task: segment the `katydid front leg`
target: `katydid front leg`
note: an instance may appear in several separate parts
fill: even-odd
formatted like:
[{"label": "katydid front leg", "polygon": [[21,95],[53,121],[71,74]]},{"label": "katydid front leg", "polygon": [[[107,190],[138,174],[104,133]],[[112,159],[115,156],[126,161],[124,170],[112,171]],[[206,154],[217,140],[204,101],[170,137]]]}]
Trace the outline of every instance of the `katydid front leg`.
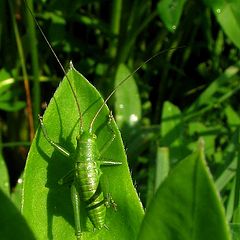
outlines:
[{"label": "katydid front leg", "polygon": [[80,240],[81,238],[81,230],[80,213],[80,197],[78,192],[77,191],[75,184],[73,183],[71,186],[71,198],[73,206],[74,219],[75,225],[75,234],[77,238],[77,240]]},{"label": "katydid front leg", "polygon": [[70,153],[65,149],[63,147],[56,143],[52,140],[50,138],[48,135],[48,134],[43,122],[43,117],[39,115],[38,116],[40,123],[41,128],[45,138],[54,148],[65,156],[68,157],[70,156]]},{"label": "katydid front leg", "polygon": [[[80,197],[78,192],[77,191],[74,181],[74,169],[72,169],[63,177],[58,181],[58,184],[62,185],[67,183],[71,183],[71,199],[73,207],[74,218],[75,226],[75,234],[77,238],[77,240],[80,240],[81,238],[81,232],[80,213]],[[67,157],[71,156],[70,155],[70,153],[68,151],[58,144],[51,140],[44,125],[42,116],[39,115],[38,118],[39,116],[40,125],[44,136],[47,141],[58,151]]]}]

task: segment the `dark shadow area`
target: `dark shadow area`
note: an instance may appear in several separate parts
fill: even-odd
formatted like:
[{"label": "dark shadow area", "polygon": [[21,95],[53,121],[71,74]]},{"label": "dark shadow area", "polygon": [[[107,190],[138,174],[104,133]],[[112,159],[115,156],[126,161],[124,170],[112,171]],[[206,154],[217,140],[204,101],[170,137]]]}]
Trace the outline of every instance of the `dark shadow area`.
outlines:
[{"label": "dark shadow area", "polygon": [[[59,140],[59,145],[65,148],[71,154],[69,158],[66,157],[59,152],[55,148],[50,158],[45,154],[44,149],[41,149],[38,144],[39,138],[39,134],[37,135],[36,142],[37,149],[42,158],[48,163],[47,168],[47,181],[45,185],[49,190],[47,199],[48,221],[48,239],[53,239],[52,230],[53,216],[61,216],[72,225],[74,226],[74,222],[70,190],[70,186],[66,185],[60,186],[57,181],[61,178],[69,171],[73,168],[73,159],[72,155],[75,150],[74,146],[71,142],[71,138],[73,133],[73,131],[78,122],[76,122],[73,128],[69,135],[65,140],[62,136],[62,129],[60,133]],[[57,108],[60,125],[60,130],[63,126],[57,102],[55,99],[56,108]],[[47,124],[46,127],[47,130]]]}]

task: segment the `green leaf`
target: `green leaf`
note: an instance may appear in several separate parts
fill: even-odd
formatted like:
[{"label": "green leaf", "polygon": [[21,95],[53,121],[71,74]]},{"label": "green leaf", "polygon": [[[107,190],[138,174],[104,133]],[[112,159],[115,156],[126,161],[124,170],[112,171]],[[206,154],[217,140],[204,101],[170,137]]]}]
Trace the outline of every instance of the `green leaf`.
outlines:
[{"label": "green leaf", "polygon": [[[34,231],[38,239],[74,239],[74,220],[69,186],[60,186],[57,184],[58,180],[71,170],[74,164],[73,159],[64,157],[51,146],[43,136],[42,131],[38,129],[29,153],[25,170],[24,179],[23,208],[23,213]],[[109,229],[93,230],[92,224],[84,218],[85,208],[81,217],[82,224],[86,225],[81,240],[88,239],[130,239],[135,238],[140,226],[141,221],[143,217],[143,211],[142,206],[132,182],[120,133],[114,121],[113,120],[112,124],[116,137],[112,144],[104,154],[105,159],[122,162],[122,165],[113,167],[100,167],[103,173],[101,177],[101,182],[104,194],[110,193],[117,205],[117,213],[112,209],[107,209],[107,214],[105,219],[105,223]],[[76,137],[79,133],[79,116],[73,96],[66,78],[64,79],[55,93],[44,115],[43,121],[51,139],[57,142],[72,154],[76,146]],[[83,116],[83,128],[88,131],[90,123],[103,101],[96,89],[79,73],[73,67],[68,73],[68,77],[72,83],[78,98]],[[109,110],[105,105],[94,125],[94,130],[97,136],[97,144],[99,151],[111,139],[112,134],[107,125],[109,118]]]},{"label": "green leaf", "polygon": [[[133,77],[130,77],[127,83],[123,84],[117,91],[115,95],[116,103],[115,101],[116,120],[120,128],[124,125],[131,126],[135,125],[141,118],[141,103],[139,94],[137,86],[135,81]],[[131,74],[129,70],[124,64],[120,64],[117,71],[115,81],[115,86],[116,86],[125,78]]]},{"label": "green leaf", "polygon": [[159,186],[160,186],[167,176],[169,172],[169,165],[170,167],[169,158],[169,149],[166,147],[159,147],[157,148],[156,165],[155,184],[155,189],[157,190]]},{"label": "green leaf", "polygon": [[22,175],[18,178],[17,183],[13,190],[11,194],[11,198],[13,202],[18,209],[21,209],[22,205],[22,200],[23,184],[23,179]]},{"label": "green leaf", "polygon": [[184,3],[185,5],[186,0],[177,0],[179,1],[171,0],[162,0],[160,1],[159,1],[157,9],[160,16],[165,25],[170,32],[174,32],[176,29],[179,23],[180,18],[182,14]]},{"label": "green leaf", "polygon": [[7,195],[11,194],[10,193],[10,190],[9,179],[7,167],[4,160],[3,156],[0,152],[0,189]]},{"label": "green leaf", "polygon": [[240,118],[238,114],[232,107],[233,106],[227,105],[225,109],[224,108],[225,115],[226,113],[227,122],[228,124],[231,129],[231,130],[235,130],[240,124]]},{"label": "green leaf", "polygon": [[223,29],[226,34],[237,47],[240,48],[240,16],[239,12],[240,6],[240,2],[237,0],[226,1],[224,0],[219,0],[209,1],[205,0],[205,4],[212,8],[213,11],[219,23]]},{"label": "green leaf", "polygon": [[181,112],[177,106],[168,101],[165,101],[163,107],[161,123],[161,137],[162,135],[161,145],[166,146],[173,145],[177,145],[181,144],[182,126],[182,117]]},{"label": "green leaf", "polygon": [[224,211],[217,193],[211,176],[205,162],[202,143],[201,143],[198,150],[179,163],[172,171],[160,187],[148,208],[144,219],[142,225],[138,239],[141,240],[151,240],[155,239],[168,240],[211,240],[215,239],[222,240],[230,240],[230,235],[224,215]]},{"label": "green leaf", "polygon": [[160,145],[169,147],[170,153],[170,159],[172,162],[176,162],[176,161],[181,159],[186,155],[188,151],[185,146],[184,144],[183,133],[183,127],[182,116],[181,112],[177,106],[168,101],[165,101],[163,107],[161,122],[161,138]]},{"label": "green leaf", "polygon": [[16,239],[22,239],[27,240],[36,239],[33,234],[26,221],[11,201],[2,191],[0,188],[0,217],[1,215],[0,222],[0,233],[1,239],[7,239],[5,240]]}]

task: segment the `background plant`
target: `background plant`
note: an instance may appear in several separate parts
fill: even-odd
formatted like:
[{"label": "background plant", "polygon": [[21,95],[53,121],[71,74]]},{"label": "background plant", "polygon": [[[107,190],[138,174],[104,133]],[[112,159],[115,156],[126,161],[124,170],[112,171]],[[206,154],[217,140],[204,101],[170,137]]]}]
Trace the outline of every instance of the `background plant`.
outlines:
[{"label": "background plant", "polygon": [[[185,48],[168,52],[151,61],[135,74],[133,80],[121,88],[109,104],[121,129],[128,157],[128,161],[136,187],[144,206],[148,206],[155,192],[162,180],[157,169],[171,169],[192,152],[199,137],[204,137],[206,158],[226,211],[226,219],[234,224],[239,223],[238,209],[239,203],[239,171],[237,165],[239,142],[238,138],[239,118],[238,93],[239,87],[239,54],[238,49],[240,45],[239,6],[238,1],[178,1],[144,1],[138,0],[130,3],[126,1],[70,1],[53,1],[49,2],[41,1],[34,3],[35,15],[62,62],[67,67],[70,59],[74,62],[74,66],[90,80],[99,90],[106,97],[125,73],[131,72],[145,60],[160,50],[185,45]],[[56,61],[39,33],[34,30],[35,26],[23,1],[0,1],[0,48],[1,56],[0,65],[1,153],[1,157],[7,165],[10,178],[11,192],[14,192],[17,180],[23,170],[30,142],[37,125],[37,116],[45,102],[49,102],[63,75]],[[8,175],[1,174],[3,185],[8,192]],[[169,164],[162,166],[162,158],[169,159]],[[30,101],[29,90],[32,96]],[[27,2],[31,6],[31,1]]]}]

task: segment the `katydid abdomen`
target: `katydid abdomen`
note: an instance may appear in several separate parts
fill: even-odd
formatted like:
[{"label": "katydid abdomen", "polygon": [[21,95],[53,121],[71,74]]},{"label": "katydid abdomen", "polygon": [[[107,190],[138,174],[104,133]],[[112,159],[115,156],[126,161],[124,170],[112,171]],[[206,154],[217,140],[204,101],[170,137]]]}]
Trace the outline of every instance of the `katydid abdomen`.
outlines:
[{"label": "katydid abdomen", "polygon": [[86,207],[87,213],[88,216],[93,225],[95,229],[100,229],[104,226],[105,220],[106,210],[104,196],[102,191],[97,191],[100,186],[100,170],[97,165],[95,161],[89,160],[85,162],[76,163],[75,177],[74,182],[81,199],[84,203]]},{"label": "katydid abdomen", "polygon": [[82,201],[83,201],[86,207],[88,217],[96,229],[101,229],[105,223],[106,209],[104,196],[100,186],[100,178],[101,174],[100,165],[100,155],[96,143],[96,135],[91,133],[83,132],[77,140],[77,146],[75,156],[75,168],[74,183]]}]

